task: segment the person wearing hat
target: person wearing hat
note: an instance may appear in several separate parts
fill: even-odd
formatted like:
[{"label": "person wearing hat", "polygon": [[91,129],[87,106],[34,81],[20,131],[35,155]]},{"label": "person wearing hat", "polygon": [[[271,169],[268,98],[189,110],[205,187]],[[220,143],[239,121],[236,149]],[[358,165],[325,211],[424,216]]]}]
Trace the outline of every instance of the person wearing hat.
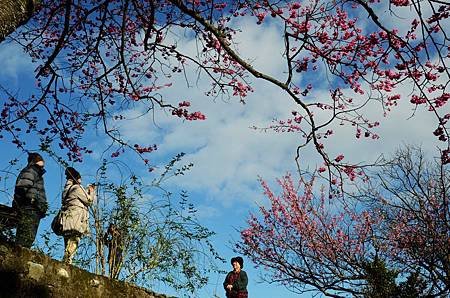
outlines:
[{"label": "person wearing hat", "polygon": [[27,166],[21,170],[16,181],[12,206],[17,211],[18,219],[15,243],[18,245],[29,248],[31,247],[35,239],[41,219],[46,216],[48,205],[44,185],[44,181],[43,176],[45,172],[44,167],[45,163],[41,155],[37,153],[29,153]]},{"label": "person wearing hat", "polygon": [[62,196],[62,204],[61,209],[62,215],[60,219],[60,223],[62,227],[62,235],[64,238],[64,253],[63,262],[71,264],[80,240],[82,236],[89,233],[89,215],[88,208],[93,202],[95,198],[95,186],[91,185],[88,186],[87,191],[81,184],[81,176],[79,172],[72,167],[68,167],[65,171],[66,179],[67,179]]},{"label": "person wearing hat", "polygon": [[248,298],[247,286],[248,282],[248,278],[246,272],[242,270],[243,266],[243,257],[238,256],[231,258],[231,264],[234,270],[228,273],[223,284],[224,288],[226,292],[226,298]]}]

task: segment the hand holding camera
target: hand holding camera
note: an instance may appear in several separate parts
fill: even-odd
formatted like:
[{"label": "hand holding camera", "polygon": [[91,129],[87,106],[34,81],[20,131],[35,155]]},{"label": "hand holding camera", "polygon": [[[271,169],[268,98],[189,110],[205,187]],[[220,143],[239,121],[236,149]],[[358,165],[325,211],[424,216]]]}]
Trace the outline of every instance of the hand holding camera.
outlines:
[{"label": "hand holding camera", "polygon": [[88,194],[90,194],[95,193],[96,187],[96,185],[94,184],[89,184],[88,187]]}]

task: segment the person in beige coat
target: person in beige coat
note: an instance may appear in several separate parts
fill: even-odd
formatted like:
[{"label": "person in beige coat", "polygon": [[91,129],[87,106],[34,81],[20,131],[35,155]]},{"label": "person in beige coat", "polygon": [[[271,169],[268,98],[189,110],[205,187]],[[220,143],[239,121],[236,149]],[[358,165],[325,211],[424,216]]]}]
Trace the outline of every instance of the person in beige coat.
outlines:
[{"label": "person in beige coat", "polygon": [[62,235],[64,238],[64,243],[65,247],[63,261],[69,264],[71,264],[77,249],[80,238],[84,235],[89,233],[89,213],[88,208],[93,202],[95,198],[95,188],[92,184],[88,186],[87,191],[81,184],[81,176],[79,172],[72,167],[68,167],[65,172],[66,178],[67,179],[62,196],[62,205],[61,209],[62,213],[61,219],[62,229]]}]

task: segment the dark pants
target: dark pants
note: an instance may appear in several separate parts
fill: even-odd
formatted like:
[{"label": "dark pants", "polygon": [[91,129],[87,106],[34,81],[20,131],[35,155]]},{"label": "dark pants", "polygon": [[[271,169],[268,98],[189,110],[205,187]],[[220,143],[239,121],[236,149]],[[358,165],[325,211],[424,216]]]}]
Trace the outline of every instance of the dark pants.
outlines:
[{"label": "dark pants", "polygon": [[40,212],[35,209],[23,208],[18,211],[18,221],[16,233],[16,239],[15,243],[18,245],[29,248],[31,247],[35,239],[40,221],[41,217]]}]

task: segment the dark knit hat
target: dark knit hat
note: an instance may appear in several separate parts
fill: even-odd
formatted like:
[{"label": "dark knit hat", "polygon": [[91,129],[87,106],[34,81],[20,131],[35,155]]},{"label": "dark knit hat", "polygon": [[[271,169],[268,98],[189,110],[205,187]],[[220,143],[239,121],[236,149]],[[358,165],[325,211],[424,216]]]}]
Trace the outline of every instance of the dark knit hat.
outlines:
[{"label": "dark knit hat", "polygon": [[241,268],[243,268],[243,262],[244,262],[242,257],[239,256],[231,258],[231,263],[232,265],[234,261],[235,262],[239,263]]},{"label": "dark knit hat", "polygon": [[28,163],[36,163],[40,161],[43,161],[43,159],[41,155],[38,153],[32,152],[28,154],[28,160],[27,158]]},{"label": "dark knit hat", "polygon": [[66,179],[71,179],[76,181],[77,180],[81,178],[81,176],[79,172],[75,169],[72,167],[67,167],[65,171]]}]

